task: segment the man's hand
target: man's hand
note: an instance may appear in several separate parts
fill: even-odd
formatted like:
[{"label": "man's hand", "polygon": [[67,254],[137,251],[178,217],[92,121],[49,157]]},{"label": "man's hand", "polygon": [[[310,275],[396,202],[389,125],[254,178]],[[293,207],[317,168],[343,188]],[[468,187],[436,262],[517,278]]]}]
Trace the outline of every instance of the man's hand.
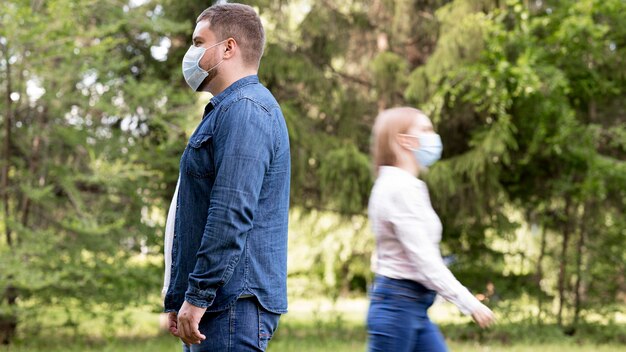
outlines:
[{"label": "man's hand", "polygon": [[[199,344],[207,337],[199,332],[199,325],[200,321],[206,310],[206,308],[197,307],[185,301],[178,313],[177,325],[175,327],[177,333],[176,336],[180,337],[183,342],[188,345],[193,344]],[[170,324],[170,332],[172,332],[171,323]]]},{"label": "man's hand", "polygon": [[178,331],[177,327],[178,321],[176,312],[169,312],[167,316],[168,320],[168,330],[173,336],[180,337],[178,333]]},{"label": "man's hand", "polygon": [[486,306],[481,304],[479,307],[472,312],[472,317],[475,321],[481,328],[485,328],[492,324],[495,320],[494,313]]}]

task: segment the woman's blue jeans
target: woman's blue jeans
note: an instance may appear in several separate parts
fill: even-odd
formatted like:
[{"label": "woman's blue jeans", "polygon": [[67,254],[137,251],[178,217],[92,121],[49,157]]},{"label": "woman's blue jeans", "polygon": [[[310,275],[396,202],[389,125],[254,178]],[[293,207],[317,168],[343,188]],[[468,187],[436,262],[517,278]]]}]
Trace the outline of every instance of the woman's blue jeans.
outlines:
[{"label": "woman's blue jeans", "polygon": [[414,281],[393,279],[381,276],[376,276],[370,292],[370,306],[367,319],[367,325],[369,342],[368,351],[373,352],[444,352],[448,350],[443,336],[435,324],[431,322],[427,314],[428,308],[433,304],[436,294],[435,292]]}]

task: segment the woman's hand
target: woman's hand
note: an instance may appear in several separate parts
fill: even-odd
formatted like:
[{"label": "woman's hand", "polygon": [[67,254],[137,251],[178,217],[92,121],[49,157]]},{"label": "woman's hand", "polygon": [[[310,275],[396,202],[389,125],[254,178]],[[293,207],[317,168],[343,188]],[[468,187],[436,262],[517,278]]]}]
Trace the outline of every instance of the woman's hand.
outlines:
[{"label": "woman's hand", "polygon": [[486,306],[480,303],[480,306],[472,312],[472,317],[477,324],[482,328],[485,328],[491,325],[495,321],[495,317],[493,312]]}]

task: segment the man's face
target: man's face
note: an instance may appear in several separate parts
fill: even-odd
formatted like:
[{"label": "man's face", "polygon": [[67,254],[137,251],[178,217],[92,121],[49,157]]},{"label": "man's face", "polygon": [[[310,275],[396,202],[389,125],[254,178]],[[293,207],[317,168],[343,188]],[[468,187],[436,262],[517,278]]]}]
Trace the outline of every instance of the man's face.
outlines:
[{"label": "man's face", "polygon": [[201,68],[208,72],[208,75],[197,90],[204,91],[206,87],[219,73],[219,67],[216,67],[222,59],[222,55],[224,51],[223,44],[215,45],[218,41],[213,31],[209,30],[209,21],[204,20],[197,23],[192,38],[194,46],[208,48],[201,59],[199,64]]}]

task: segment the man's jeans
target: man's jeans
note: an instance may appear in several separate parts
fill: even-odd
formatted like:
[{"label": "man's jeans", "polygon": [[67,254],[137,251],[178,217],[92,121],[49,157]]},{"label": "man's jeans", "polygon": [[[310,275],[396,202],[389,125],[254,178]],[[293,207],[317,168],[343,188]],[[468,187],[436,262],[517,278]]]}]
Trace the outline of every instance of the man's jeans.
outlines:
[{"label": "man's jeans", "polygon": [[436,325],[431,322],[427,314],[427,310],[433,303],[436,293],[420,284],[409,280],[398,280],[376,275],[370,294],[371,301],[367,320],[369,343],[368,352],[446,352],[447,348],[442,335]]},{"label": "man's jeans", "polygon": [[201,320],[199,328],[200,332],[207,337],[200,345],[183,346],[183,352],[234,352],[265,351],[268,343],[277,327],[280,315],[266,311],[260,306],[254,297],[237,300],[231,308],[220,312],[206,312]]}]

